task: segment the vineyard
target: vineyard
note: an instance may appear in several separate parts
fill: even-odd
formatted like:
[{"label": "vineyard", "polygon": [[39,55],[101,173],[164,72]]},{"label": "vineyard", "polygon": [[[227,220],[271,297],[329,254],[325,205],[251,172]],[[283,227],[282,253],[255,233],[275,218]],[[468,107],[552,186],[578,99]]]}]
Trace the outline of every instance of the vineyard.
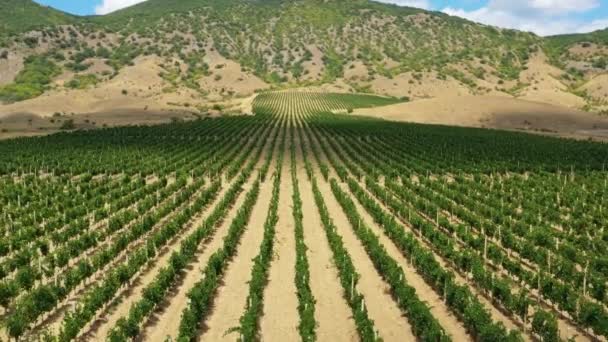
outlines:
[{"label": "vineyard", "polygon": [[415,341],[608,341],[608,175],[608,148],[605,144],[490,130],[396,123],[346,114],[349,110],[399,102],[393,98],[291,91],[261,93],[254,101],[255,116],[231,116],[148,127],[109,128],[0,142],[0,280],[1,340],[38,341]]}]

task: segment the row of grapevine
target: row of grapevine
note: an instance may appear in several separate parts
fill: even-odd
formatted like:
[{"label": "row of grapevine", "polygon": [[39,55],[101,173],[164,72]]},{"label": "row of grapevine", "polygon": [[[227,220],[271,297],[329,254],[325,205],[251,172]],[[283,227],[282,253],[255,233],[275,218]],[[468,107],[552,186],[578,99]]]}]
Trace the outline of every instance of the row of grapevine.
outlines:
[{"label": "row of grapevine", "polygon": [[[295,224],[296,264],[295,281],[298,300],[298,310],[300,318],[300,322],[298,328],[302,341],[307,342],[316,341],[315,299],[310,286],[310,267],[307,255],[308,249],[304,240],[304,232],[302,204],[297,173],[297,160],[295,135],[296,124],[292,122],[291,131],[291,142],[290,146],[291,162],[290,170],[293,187],[292,201],[293,205],[292,212]],[[305,153],[304,146],[301,153]]]},{"label": "row of grapevine", "polygon": [[276,226],[278,221],[278,209],[280,193],[281,174],[282,170],[285,144],[285,134],[279,145],[279,151],[273,176],[272,196],[270,202],[264,227],[264,233],[259,253],[253,260],[254,261],[249,282],[249,288],[245,310],[239,320],[240,325],[238,329],[242,341],[253,341],[258,339],[259,327],[259,321],[262,309],[264,294],[264,290],[268,281],[268,274],[273,256],[273,250]]}]

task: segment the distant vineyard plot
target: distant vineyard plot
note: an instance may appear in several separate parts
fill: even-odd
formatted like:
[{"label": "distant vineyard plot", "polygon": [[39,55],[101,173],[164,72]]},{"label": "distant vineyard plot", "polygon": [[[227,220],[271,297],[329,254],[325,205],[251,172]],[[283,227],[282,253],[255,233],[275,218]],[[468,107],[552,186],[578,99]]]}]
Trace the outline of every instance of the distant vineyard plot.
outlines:
[{"label": "distant vineyard plot", "polygon": [[392,104],[401,100],[367,95],[283,91],[259,93],[253,104],[254,115],[225,117],[147,127],[111,128],[0,141],[0,300],[1,340],[44,341],[417,341],[606,341],[608,337],[607,289],[608,269],[608,171],[608,145],[491,130],[397,123],[347,114],[350,109]]}]

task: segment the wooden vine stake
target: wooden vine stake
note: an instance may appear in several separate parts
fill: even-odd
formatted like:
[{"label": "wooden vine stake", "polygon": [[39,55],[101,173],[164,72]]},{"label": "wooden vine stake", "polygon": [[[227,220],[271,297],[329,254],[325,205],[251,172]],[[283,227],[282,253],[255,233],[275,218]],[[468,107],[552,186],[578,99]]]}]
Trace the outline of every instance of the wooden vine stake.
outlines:
[{"label": "wooden vine stake", "polygon": [[485,237],[484,242],[484,261],[488,260],[487,259],[487,239],[488,241],[487,235],[483,236]]},{"label": "wooden vine stake", "polygon": [[587,261],[586,266],[584,272],[583,290],[583,294],[586,298],[587,294],[587,276],[589,264],[589,261]]}]

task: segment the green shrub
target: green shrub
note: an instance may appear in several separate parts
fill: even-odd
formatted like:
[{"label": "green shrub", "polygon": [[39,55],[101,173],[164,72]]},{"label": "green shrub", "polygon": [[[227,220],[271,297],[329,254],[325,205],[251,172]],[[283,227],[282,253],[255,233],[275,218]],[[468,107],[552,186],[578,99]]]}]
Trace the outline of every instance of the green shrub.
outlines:
[{"label": "green shrub", "polygon": [[95,86],[99,81],[99,80],[96,75],[92,74],[88,74],[86,75],[77,75],[70,81],[66,84],[66,87],[73,89],[85,89],[91,86]]},{"label": "green shrub", "polygon": [[15,78],[13,83],[0,88],[0,101],[9,102],[13,102],[20,101],[36,97],[42,94],[47,88],[53,77],[57,76],[61,72],[60,68],[45,56],[30,56],[24,60],[24,68]]},{"label": "green shrub", "polygon": [[75,129],[75,124],[73,119],[69,119],[65,121],[64,121],[62,125],[60,127],[61,130],[71,130]]}]

